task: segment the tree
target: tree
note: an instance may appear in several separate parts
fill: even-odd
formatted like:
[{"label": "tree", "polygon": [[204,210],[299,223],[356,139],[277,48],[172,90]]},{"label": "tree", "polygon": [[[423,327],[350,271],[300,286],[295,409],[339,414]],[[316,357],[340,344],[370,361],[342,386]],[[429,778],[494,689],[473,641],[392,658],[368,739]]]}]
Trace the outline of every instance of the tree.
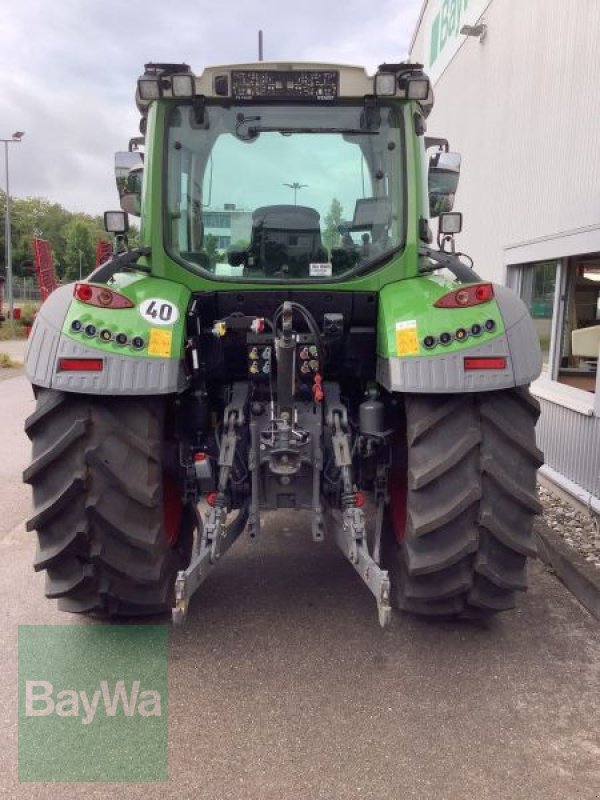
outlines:
[{"label": "tree", "polygon": [[[65,245],[64,230],[71,217],[70,213],[56,203],[52,203],[44,198],[31,197],[25,198],[12,198],[11,199],[11,226],[12,250],[14,274],[18,276],[25,273],[25,265],[33,260],[32,238],[36,236],[46,239],[51,243],[54,253],[55,261],[62,262]],[[0,215],[5,218],[5,194],[0,192]],[[4,226],[0,235],[0,248],[3,255],[5,251],[4,232]]]},{"label": "tree", "polygon": [[[34,259],[33,250],[33,238],[37,236],[48,241],[52,249],[56,271],[60,279],[79,279],[79,250],[82,254],[82,274],[86,275],[94,269],[96,247],[99,240],[110,240],[110,236],[104,231],[102,216],[92,216],[79,212],[70,212],[57,203],[53,203],[45,198],[33,197],[21,198],[11,197],[11,230],[13,270],[16,277],[31,274],[31,265]],[[0,268],[4,266],[5,254],[5,242],[4,223],[6,212],[6,194],[0,189]],[[138,246],[139,230],[135,225],[131,225],[128,238],[131,247]]]},{"label": "tree", "polygon": [[80,262],[81,264],[81,274],[84,278],[92,271],[95,265],[96,245],[96,240],[93,235],[92,228],[89,223],[81,219],[73,218],[66,228],[66,243],[64,263],[64,279],[69,280],[77,280],[80,275]]},{"label": "tree", "polygon": [[220,254],[218,250],[218,238],[212,234],[208,234],[205,239],[204,248],[206,255],[208,256],[210,269],[214,267],[220,257]]},{"label": "tree", "polygon": [[342,220],[343,209],[341,204],[338,199],[334,197],[331,204],[330,209],[325,218],[325,228],[322,237],[324,246],[331,252],[332,248],[339,246],[340,240],[340,234],[338,228]]}]

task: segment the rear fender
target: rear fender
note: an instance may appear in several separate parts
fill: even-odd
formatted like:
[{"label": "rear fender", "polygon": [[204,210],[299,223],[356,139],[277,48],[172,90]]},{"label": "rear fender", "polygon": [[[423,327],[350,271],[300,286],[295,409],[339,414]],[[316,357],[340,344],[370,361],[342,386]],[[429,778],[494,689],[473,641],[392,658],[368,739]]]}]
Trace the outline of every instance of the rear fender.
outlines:
[{"label": "rear fender", "polygon": [[[526,306],[514,292],[494,283],[494,299],[471,307],[455,308],[435,308],[434,302],[445,294],[464,285],[436,276],[430,276],[398,282],[384,287],[379,301],[377,381],[389,391],[420,393],[474,392],[507,388],[528,384],[540,375],[542,364],[540,345],[534,326]],[[502,368],[465,370],[466,357],[501,359]],[[440,338],[446,332],[452,337],[447,344],[442,344]],[[425,341],[429,335],[435,340],[435,346],[427,347]]]},{"label": "rear fender", "polygon": [[[115,275],[115,282],[103,287],[126,296],[134,305],[130,308],[105,308],[82,303],[74,297],[74,284],[63,285],[50,295],[42,306],[34,324],[27,347],[25,366],[27,376],[34,385],[71,392],[116,395],[142,395],[175,393],[184,389],[188,382],[183,360],[186,312],[191,295],[186,288],[173,282],[131,274]],[[101,371],[63,371],[60,364],[63,358],[102,360]],[[128,338],[125,344],[117,344],[116,337],[120,332]],[[105,341],[99,336],[102,331],[109,331],[112,337]],[[143,346],[135,348],[132,343],[137,336],[143,342]],[[95,334],[90,336],[90,325],[95,329]]]}]

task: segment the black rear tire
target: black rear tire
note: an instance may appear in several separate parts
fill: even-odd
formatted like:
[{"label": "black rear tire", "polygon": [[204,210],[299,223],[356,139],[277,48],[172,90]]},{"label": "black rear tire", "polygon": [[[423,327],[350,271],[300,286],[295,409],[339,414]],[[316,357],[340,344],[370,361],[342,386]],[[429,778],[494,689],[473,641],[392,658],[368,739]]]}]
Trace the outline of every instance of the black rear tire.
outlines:
[{"label": "black rear tire", "polygon": [[33,514],[26,529],[38,531],[38,547],[33,568],[46,571],[46,597],[57,599],[61,610],[116,616],[147,615],[164,611],[171,607],[175,573],[189,563],[194,525],[192,509],[183,507],[165,466],[167,459],[170,400],[162,397],[94,397],[37,388],[37,410],[26,420],[26,432],[32,442],[33,458],[23,477],[33,489]]},{"label": "black rear tire", "polygon": [[516,389],[464,395],[405,395],[406,449],[397,456],[407,462],[407,488],[392,486],[391,491],[406,491],[406,510],[404,534],[400,542],[389,514],[384,536],[384,565],[390,572],[393,606],[422,615],[484,617],[515,606],[515,593],[527,588],[527,558],[537,554],[532,529],[535,516],[540,510],[536,489],[536,472],[544,458],[535,443],[535,424],[539,415],[539,406],[525,387]]}]

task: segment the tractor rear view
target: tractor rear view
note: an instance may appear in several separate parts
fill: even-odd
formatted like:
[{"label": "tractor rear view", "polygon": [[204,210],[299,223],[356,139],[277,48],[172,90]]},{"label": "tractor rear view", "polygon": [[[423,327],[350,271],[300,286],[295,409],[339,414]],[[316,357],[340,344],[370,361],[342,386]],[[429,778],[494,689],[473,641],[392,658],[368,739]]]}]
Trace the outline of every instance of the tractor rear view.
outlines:
[{"label": "tractor rear view", "polygon": [[[127,247],[127,213],[106,212],[106,227],[118,236],[114,255],[84,281],[59,288],[42,307],[31,335],[26,366],[38,403],[26,426],[34,456],[23,477],[33,488],[34,511],[28,527],[39,534],[35,568],[46,570],[46,594],[65,610],[115,616],[173,611],[175,623],[185,620],[191,597],[237,537],[261,538],[263,512],[307,510],[314,545],[331,536],[376,599],[380,624],[387,625],[393,607],[425,615],[486,616],[512,607],[527,583],[527,558],[536,554],[531,525],[537,512],[536,471],[541,462],[534,431],[538,408],[527,387],[541,369],[540,346],[525,306],[510,290],[481,280],[453,250],[462,217],[451,210],[461,161],[444,140],[425,137],[425,120],[433,102],[430,84],[418,63],[383,64],[372,78],[362,68],[323,64],[259,64],[207,68],[197,76],[184,64],[147,64],[136,91],[141,133],[117,159],[117,179],[122,208],[141,217],[140,247]],[[431,218],[439,216],[438,247],[432,247]]]}]

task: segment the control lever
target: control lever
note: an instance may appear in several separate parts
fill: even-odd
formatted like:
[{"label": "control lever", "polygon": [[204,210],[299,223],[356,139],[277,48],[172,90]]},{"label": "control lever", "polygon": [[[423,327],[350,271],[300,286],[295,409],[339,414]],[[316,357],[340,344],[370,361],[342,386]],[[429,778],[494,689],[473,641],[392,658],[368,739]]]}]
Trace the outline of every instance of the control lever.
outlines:
[{"label": "control lever", "polygon": [[281,317],[282,333],[275,338],[275,351],[277,363],[277,387],[279,415],[283,419],[287,414],[288,422],[292,422],[295,388],[295,358],[296,340],[292,328],[292,304],[288,301],[284,301]]}]

